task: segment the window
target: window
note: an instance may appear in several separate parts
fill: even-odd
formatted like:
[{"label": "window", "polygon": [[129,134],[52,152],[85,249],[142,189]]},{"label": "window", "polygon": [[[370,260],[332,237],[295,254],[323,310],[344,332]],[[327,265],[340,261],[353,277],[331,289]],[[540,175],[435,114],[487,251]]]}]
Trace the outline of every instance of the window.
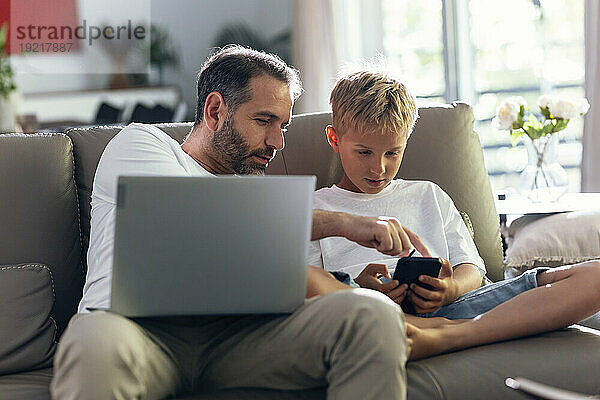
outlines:
[{"label": "window", "polygon": [[[579,97],[584,96],[584,0],[425,0],[417,2],[406,0],[381,0],[383,19],[383,43],[389,66],[400,73],[415,93],[419,103],[465,101],[472,105],[475,116],[475,128],[479,133],[490,178],[495,190],[517,187],[520,173],[527,161],[523,144],[512,147],[508,132],[497,131],[491,127],[491,120],[499,103],[508,96],[521,95],[532,108],[541,93],[563,93]],[[584,121],[579,117],[561,134],[560,161],[569,175],[569,190],[578,192],[580,188],[581,139]]]},{"label": "window", "polygon": [[440,0],[400,1],[389,0],[384,2],[382,11],[384,28],[383,41],[384,51],[388,60],[388,67],[393,70],[402,72],[403,78],[412,89],[418,88],[419,99],[427,99],[431,101],[443,102],[446,88],[444,73],[444,65],[442,33],[442,5]]}]

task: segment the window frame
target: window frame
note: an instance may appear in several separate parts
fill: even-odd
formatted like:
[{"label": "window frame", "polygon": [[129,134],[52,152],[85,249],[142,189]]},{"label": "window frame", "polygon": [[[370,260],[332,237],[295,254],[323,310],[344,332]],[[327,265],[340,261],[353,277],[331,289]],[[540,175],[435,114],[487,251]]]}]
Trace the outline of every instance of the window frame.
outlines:
[{"label": "window frame", "polygon": [[[485,94],[506,94],[526,92],[539,92],[546,93],[552,90],[570,88],[578,88],[585,89],[585,80],[581,83],[551,85],[544,81],[540,85],[522,86],[517,86],[504,89],[494,89],[479,91],[474,88],[473,69],[473,49],[470,34],[471,29],[470,18],[469,0],[440,0],[442,4],[442,19],[443,27],[442,31],[445,89],[443,94],[423,96],[417,98],[428,99],[442,96],[447,104],[456,101],[466,102],[474,107],[478,98]],[[499,144],[483,144],[482,148],[485,159],[486,150],[511,147],[511,145]],[[508,170],[502,171],[488,171],[488,176],[514,175],[518,172]],[[566,138],[562,137],[559,143],[582,143],[581,138]],[[562,165],[565,170],[582,170],[581,161],[576,165]],[[485,119],[475,119],[474,124],[475,131],[480,123],[488,123],[492,118]],[[524,147],[524,143],[520,142],[515,147]]]}]

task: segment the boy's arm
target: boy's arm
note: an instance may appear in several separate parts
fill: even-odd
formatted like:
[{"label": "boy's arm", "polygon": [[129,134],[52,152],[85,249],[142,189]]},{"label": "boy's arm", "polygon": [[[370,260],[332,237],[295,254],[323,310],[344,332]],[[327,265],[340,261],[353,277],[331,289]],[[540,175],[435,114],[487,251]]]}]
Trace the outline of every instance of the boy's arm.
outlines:
[{"label": "boy's arm", "polygon": [[341,290],[353,289],[353,288],[340,282],[330,273],[321,268],[308,265],[307,267],[307,271],[306,298],[308,298]]},{"label": "boy's arm", "polygon": [[453,270],[453,277],[456,283],[456,293],[454,294],[455,298],[451,302],[455,301],[459,297],[466,293],[481,287],[482,279],[480,268],[473,264],[469,263],[465,263],[457,265]]},{"label": "boy's arm", "polygon": [[457,266],[453,269],[448,260],[440,259],[442,266],[439,277],[436,278],[425,275],[419,276],[419,281],[425,284],[432,286],[434,290],[429,290],[415,284],[410,285],[411,292],[408,295],[415,307],[416,313],[431,313],[443,306],[452,303],[462,295],[481,286],[481,274],[479,269],[475,264],[464,263]]},{"label": "boy's arm", "polygon": [[[481,286],[482,276],[485,272],[485,266],[481,260],[473,240],[451,198],[438,186],[433,184],[440,209],[443,210],[444,232],[448,244],[449,260],[440,259],[442,266],[438,279],[427,276],[420,277],[420,281],[433,286],[434,290],[428,290],[416,285],[410,288],[413,293],[409,293],[409,297],[415,305],[417,312],[422,313],[427,313],[435,311],[440,307],[454,301],[460,296]],[[455,265],[454,270],[449,262]],[[477,260],[482,262],[479,266]]]},{"label": "boy's arm", "polygon": [[346,213],[321,210],[313,210],[312,240],[317,240],[327,237],[340,236],[366,247],[374,248],[384,254],[396,256],[407,254],[413,245],[423,256],[430,256],[429,252],[418,236],[400,224],[396,218],[386,217],[372,217],[360,216]]}]

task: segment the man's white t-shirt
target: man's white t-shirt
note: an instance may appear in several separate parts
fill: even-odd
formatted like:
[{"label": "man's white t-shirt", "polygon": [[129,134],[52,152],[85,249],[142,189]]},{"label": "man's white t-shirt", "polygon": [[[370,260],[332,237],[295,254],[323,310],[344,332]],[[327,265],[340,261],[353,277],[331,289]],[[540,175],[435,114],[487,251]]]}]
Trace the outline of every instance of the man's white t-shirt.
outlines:
[{"label": "man's white t-shirt", "polygon": [[110,309],[110,296],[112,273],[117,186],[118,176],[151,176],[155,175],[172,176],[213,176],[182,150],[179,143],[155,126],[135,123],[129,125],[119,132],[108,144],[101,157],[96,171],[91,198],[91,225],[89,249],[87,255],[88,269],[82,297],[78,310],[80,312],[88,312],[88,308]]},{"label": "man's white t-shirt", "polygon": [[[419,236],[433,257],[441,257],[448,260],[453,267],[463,263],[475,264],[481,271],[482,276],[486,274],[486,269],[467,228],[449,196],[434,183],[426,181],[411,181],[396,179],[377,194],[355,193],[335,186],[321,189],[315,192],[313,208],[375,217],[382,216],[396,217],[400,223]],[[379,263],[387,265],[392,276],[398,257],[387,256],[374,249],[361,246],[343,237],[329,237],[310,243],[308,264],[322,267],[329,271],[345,271],[354,278],[370,263]]]}]

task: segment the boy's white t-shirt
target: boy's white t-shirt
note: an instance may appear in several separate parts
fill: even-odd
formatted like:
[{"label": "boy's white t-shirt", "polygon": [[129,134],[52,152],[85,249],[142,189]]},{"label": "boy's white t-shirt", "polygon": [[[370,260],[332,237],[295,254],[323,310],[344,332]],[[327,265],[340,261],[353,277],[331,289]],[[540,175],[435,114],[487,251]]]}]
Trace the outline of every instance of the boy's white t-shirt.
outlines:
[{"label": "boy's white t-shirt", "polygon": [[88,312],[87,308],[106,309],[110,307],[110,294],[112,274],[115,217],[118,177],[123,175],[136,176],[214,176],[204,169],[190,156],[182,150],[179,143],[155,126],[135,123],[129,125],[119,132],[108,144],[101,157],[96,171],[91,198],[91,225],[89,249],[87,255],[88,269],[82,297],[77,312]]},{"label": "boy's white t-shirt", "polygon": [[[321,189],[315,192],[313,208],[375,217],[382,216],[396,217],[401,224],[419,236],[433,257],[441,257],[448,260],[453,267],[463,263],[470,263],[476,265],[484,277],[486,269],[468,230],[450,197],[434,183],[426,181],[410,181],[398,179],[393,181],[378,194],[355,193],[335,186]],[[386,264],[392,276],[398,257],[387,256],[374,249],[361,246],[343,237],[330,237],[309,243],[308,264],[322,267],[329,271],[343,271],[348,273],[354,278],[370,263]],[[420,256],[417,251],[414,256]]]}]

